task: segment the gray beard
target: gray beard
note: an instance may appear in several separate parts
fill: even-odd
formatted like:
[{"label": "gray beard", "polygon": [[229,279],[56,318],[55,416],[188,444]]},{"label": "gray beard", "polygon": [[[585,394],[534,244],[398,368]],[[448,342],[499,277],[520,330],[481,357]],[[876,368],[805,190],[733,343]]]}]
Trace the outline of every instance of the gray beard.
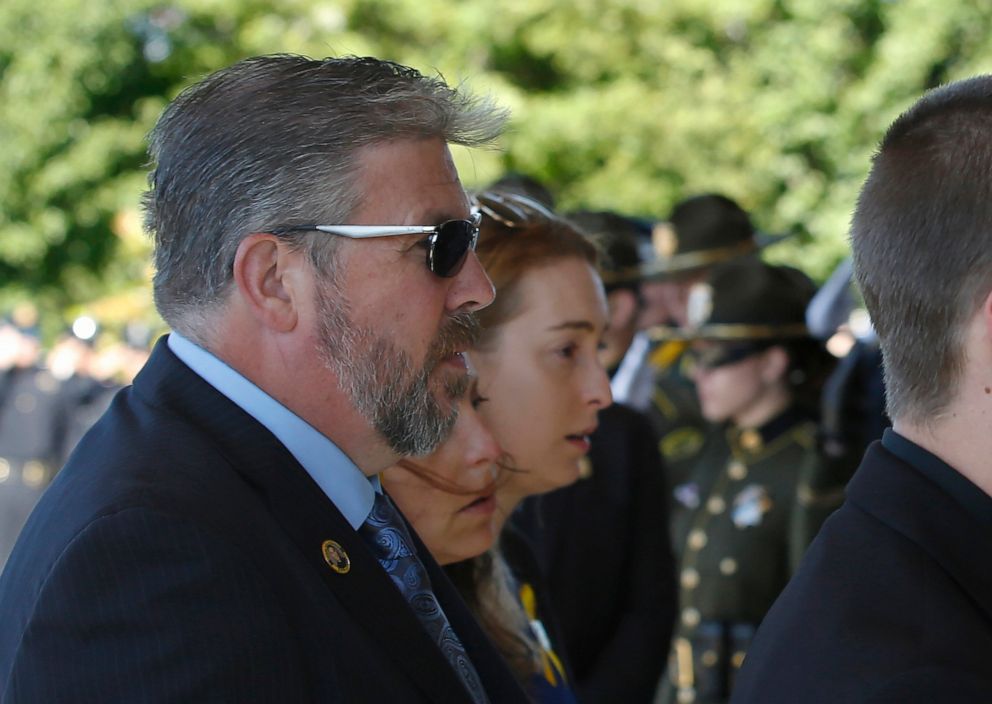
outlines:
[{"label": "gray beard", "polygon": [[441,391],[449,402],[445,409],[431,391],[431,375],[438,363],[455,349],[462,349],[476,342],[479,326],[472,313],[456,313],[441,330],[429,349],[426,362],[421,369],[415,371],[411,357],[391,340],[370,328],[353,325],[349,312],[349,304],[336,284],[332,282],[317,290],[316,302],[320,318],[318,354],[323,363],[336,375],[342,388],[358,411],[384,438],[392,450],[402,456],[420,456],[432,453],[449,435],[457,418],[457,400],[465,394],[469,385],[468,374],[445,375]]}]

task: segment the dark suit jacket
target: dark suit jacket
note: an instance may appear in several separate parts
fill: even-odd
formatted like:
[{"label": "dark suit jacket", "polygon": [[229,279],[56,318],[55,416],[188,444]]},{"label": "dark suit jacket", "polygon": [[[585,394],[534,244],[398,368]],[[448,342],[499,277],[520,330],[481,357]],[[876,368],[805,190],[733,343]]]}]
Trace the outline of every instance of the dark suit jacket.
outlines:
[{"label": "dark suit jacket", "polygon": [[846,504],[826,522],[795,576],[764,621],[747,656],[731,701],[737,704],[808,704],[992,702],[992,526],[971,514],[931,480],[875,442],[870,448],[848,488]]},{"label": "dark suit jacket", "polygon": [[[162,339],[133,386],[119,393],[105,416],[87,434],[30,519],[0,580],[0,702],[468,702],[470,696],[366,545],[293,457],[266,429],[197,376],[173,355]],[[470,616],[453,587],[418,541],[418,548],[449,620],[465,645],[493,702],[525,700],[513,677]],[[325,539],[337,540],[351,558],[348,574],[332,572],[320,550]]]},{"label": "dark suit jacket", "polygon": [[575,678],[575,686],[581,702],[650,702],[665,664],[676,608],[674,565],[669,535],[667,485],[655,434],[646,416],[617,403],[599,413],[600,424],[592,439],[590,457],[593,475],[565,488],[524,503],[517,525],[529,535],[547,579],[551,603],[560,627],[566,656]]}]

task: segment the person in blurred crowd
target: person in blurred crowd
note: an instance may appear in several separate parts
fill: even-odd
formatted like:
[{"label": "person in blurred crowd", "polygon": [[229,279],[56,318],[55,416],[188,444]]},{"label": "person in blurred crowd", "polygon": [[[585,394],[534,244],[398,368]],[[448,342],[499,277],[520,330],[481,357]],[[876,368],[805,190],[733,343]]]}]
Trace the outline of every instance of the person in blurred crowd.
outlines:
[{"label": "person in blurred crowd", "polygon": [[639,287],[641,283],[641,259],[639,251],[639,241],[642,231],[640,224],[633,219],[608,211],[577,211],[566,215],[567,219],[592,238],[601,249],[599,269],[607,299],[609,322],[600,351],[600,358],[612,378],[637,335],[641,301]]},{"label": "person in blurred crowd", "polygon": [[755,259],[743,259],[715,267],[706,283],[696,285],[689,294],[685,334],[691,345],[688,354],[703,416],[714,425],[708,442],[685,481],[675,488],[676,508],[673,525],[680,556],[680,615],[668,668],[660,690],[660,701],[712,704],[728,701],[735,675],[759,623],[783,587],[811,538],[805,531],[818,522],[806,516],[814,512],[820,523],[831,508],[805,501],[802,480],[817,457],[815,439],[818,390],[832,360],[819,342],[809,336],[804,313],[816,286],[797,269],[769,266]]},{"label": "person in blurred crowd", "polygon": [[992,218],[992,144],[987,127],[992,116],[992,76],[986,75],[942,86],[928,93],[891,125],[882,140],[860,194],[850,227],[855,269],[883,354],[887,409],[894,425],[870,447],[848,488],[846,503],[824,527],[800,569],[764,622],[740,678],[734,702],[772,704],[791,702],[992,702],[988,655],[992,650],[992,568],[986,558],[992,548],[992,438],[987,430],[992,393],[992,258],[989,229]]},{"label": "person in blurred crowd", "polygon": [[0,681],[5,702],[161,701],[524,702],[523,692],[438,566],[373,479],[400,456],[430,453],[451,431],[468,379],[462,353],[476,340],[474,312],[492,301],[493,289],[473,251],[479,231],[446,145],[487,143],[499,133],[505,113],[408,68],[373,58],[309,58],[277,54],[245,59],[189,87],[169,105],[151,135],[152,170],[145,222],[155,241],[154,302],[173,333],[159,341],[143,370],[82,441],[27,523],[0,580]]},{"label": "person in blurred crowd", "polygon": [[49,371],[61,383],[69,414],[65,440],[66,458],[84,434],[103,414],[122,385],[100,376],[97,370],[98,352],[95,348],[99,331],[96,322],[90,318],[81,317],[56,340],[46,356],[46,364]]},{"label": "person in blurred crowd", "polygon": [[3,351],[2,370],[0,374],[0,570],[4,565],[25,522],[51,480],[62,466],[69,448],[72,414],[71,389],[64,384],[42,364],[40,342],[33,321],[19,325],[12,320],[0,321],[0,347]]},{"label": "person in blurred crowd", "polygon": [[[651,423],[640,412],[615,403],[598,413],[599,425],[590,437],[589,461],[575,484],[525,501],[513,522],[534,542],[536,556],[547,577],[549,596],[558,619],[562,640],[580,701],[586,704],[601,702],[650,702],[663,669],[676,609],[673,560],[669,535],[666,478]],[[635,335],[638,308],[639,258],[637,250],[637,223],[612,212],[580,212],[567,217],[601,246],[600,273],[605,285],[609,316],[600,356],[608,371],[618,363]],[[589,575],[590,555],[595,555],[595,575]]]},{"label": "person in blurred crowd", "polygon": [[[670,338],[667,331],[686,324],[688,295],[693,286],[706,280],[715,265],[741,258],[756,258],[762,248],[782,238],[757,232],[747,213],[734,201],[721,194],[708,193],[691,197],[677,203],[666,222],[656,223],[651,232],[649,254],[643,265],[643,278],[640,288],[642,304],[639,324],[646,334],[633,344],[615,376],[617,399],[649,413],[659,436],[662,455],[674,483],[680,483],[702,449],[708,425],[700,413],[693,383],[680,368],[685,341]],[[635,370],[643,365],[650,369],[650,384],[643,384],[644,375]],[[627,380],[628,388],[621,388],[621,380]]]}]

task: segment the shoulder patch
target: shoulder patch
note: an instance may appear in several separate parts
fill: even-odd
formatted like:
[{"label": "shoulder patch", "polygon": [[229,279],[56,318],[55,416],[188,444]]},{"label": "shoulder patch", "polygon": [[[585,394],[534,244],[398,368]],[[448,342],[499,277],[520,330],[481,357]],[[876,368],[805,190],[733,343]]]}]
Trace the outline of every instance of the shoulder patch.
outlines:
[{"label": "shoulder patch", "polygon": [[683,426],[669,432],[659,441],[659,449],[664,458],[677,461],[690,458],[700,451],[704,443],[705,435],[701,429],[691,426]]}]

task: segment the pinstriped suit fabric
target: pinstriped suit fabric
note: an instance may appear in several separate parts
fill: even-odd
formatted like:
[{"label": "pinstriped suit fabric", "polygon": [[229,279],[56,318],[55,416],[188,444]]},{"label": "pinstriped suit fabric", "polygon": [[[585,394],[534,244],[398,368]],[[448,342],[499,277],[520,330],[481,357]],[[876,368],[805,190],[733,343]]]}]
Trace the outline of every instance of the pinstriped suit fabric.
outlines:
[{"label": "pinstriped suit fabric", "polygon": [[[239,558],[236,550],[179,518],[131,508],[99,519],[84,530],[65,552],[52,580],[41,591],[36,611],[46,616],[33,622],[24,635],[19,658],[58,665],[59,676],[43,676],[16,667],[4,700],[23,702],[125,702],[168,701],[183,702],[217,700],[213,693],[224,692],[224,701],[304,701],[305,693],[286,686],[304,681],[298,652],[286,646],[294,642],[283,614],[272,608],[273,598],[248,562]],[[181,630],[169,621],[177,617],[185,621]],[[228,586],[223,592],[214,588],[219,582]],[[90,652],[103,654],[99,659],[89,657]]]},{"label": "pinstriped suit fabric", "polygon": [[[292,456],[268,431],[184,366],[161,340],[132,388],[121,393],[56,478],[29,519],[0,578],[0,704],[144,702],[465,702],[472,702],[461,682],[363,541]],[[523,693],[446,578],[414,536],[440,604],[465,646],[492,701],[525,702]],[[351,557],[352,569],[346,576],[333,573],[323,559],[320,546],[325,539],[335,539]]]}]

